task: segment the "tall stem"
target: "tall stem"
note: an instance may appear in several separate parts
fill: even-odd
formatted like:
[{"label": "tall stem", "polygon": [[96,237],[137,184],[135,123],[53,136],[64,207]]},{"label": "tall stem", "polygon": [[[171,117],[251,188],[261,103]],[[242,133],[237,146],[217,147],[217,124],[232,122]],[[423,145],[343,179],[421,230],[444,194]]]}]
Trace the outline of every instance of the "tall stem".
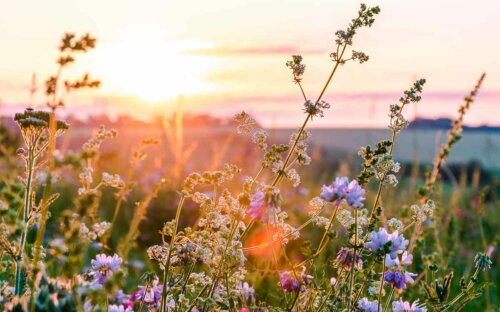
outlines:
[{"label": "tall stem", "polygon": [[173,249],[175,242],[181,210],[185,199],[183,195],[180,199],[176,212],[174,227],[172,236],[169,247],[169,251],[165,267],[162,293],[161,306],[160,312],[165,312],[166,310],[167,283],[168,283],[170,263]]},{"label": "tall stem", "polygon": [[[392,287],[389,295],[386,301],[385,308],[384,306],[383,312],[388,311],[388,310],[390,303],[391,300],[394,292],[394,287]],[[380,302],[377,303],[380,304]]]},{"label": "tall stem", "polygon": [[27,234],[28,230],[28,225],[29,215],[31,211],[32,187],[32,181],[33,177],[34,165],[35,160],[33,146],[29,146],[28,148],[27,171],[27,175],[25,195],[25,204],[23,212],[23,223],[24,227],[19,246],[20,246],[19,254],[17,258],[16,264],[15,287],[15,295],[19,296],[23,293],[22,280],[22,263],[24,256],[24,252],[26,241]]},{"label": "tall stem", "polygon": [[380,305],[382,297],[383,287],[384,280],[385,274],[385,270],[386,258],[384,257],[382,265],[382,274],[380,282],[380,287],[378,297],[378,305],[377,312],[380,312]]},{"label": "tall stem", "polygon": [[354,283],[354,276],[355,272],[356,258],[358,239],[358,212],[355,208],[354,211],[354,241],[353,254],[351,264],[351,273],[349,287],[348,309],[349,312],[351,306],[352,300],[352,291]]},{"label": "tall stem", "polygon": [[44,190],[40,206],[41,208],[39,227],[36,238],[33,250],[33,266],[35,270],[35,274],[38,269],[38,262],[40,255],[40,248],[42,245],[45,232],[48,211],[50,203],[48,202],[51,194],[52,184],[52,173],[51,173],[54,163],[54,153],[56,146],[56,140],[57,122],[55,113],[55,109],[53,108],[50,114],[49,125],[49,140],[47,158],[47,179]]},{"label": "tall stem", "polygon": [[[298,134],[290,150],[289,151],[284,163],[275,179],[272,184],[272,186],[276,186],[283,175],[283,171],[286,169],[296,147],[308,123],[312,116],[311,114],[308,114],[303,124],[300,129]],[[316,101],[316,103],[320,102],[330,83],[337,69],[340,64],[340,61],[336,61],[336,62],[329,77]],[[344,44],[340,55],[338,60],[341,60],[346,49],[347,45]],[[301,89],[302,91],[302,86]]]}]

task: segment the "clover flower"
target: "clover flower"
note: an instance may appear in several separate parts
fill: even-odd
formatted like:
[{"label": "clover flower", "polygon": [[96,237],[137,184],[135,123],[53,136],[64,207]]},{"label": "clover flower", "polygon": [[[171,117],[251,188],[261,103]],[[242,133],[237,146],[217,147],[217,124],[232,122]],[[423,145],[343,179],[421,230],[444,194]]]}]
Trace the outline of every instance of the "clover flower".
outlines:
[{"label": "clover flower", "polygon": [[347,177],[337,177],[334,182],[330,185],[322,185],[320,197],[326,201],[332,202],[336,205],[339,205],[344,199],[352,208],[362,208],[363,204],[365,191],[359,184],[356,180],[349,181]]},{"label": "clover flower", "polygon": [[399,234],[399,232],[398,231],[394,231],[391,235],[392,237],[391,242],[392,240],[390,255],[392,259],[396,258],[398,253],[399,254],[400,254],[404,252],[408,246],[409,242],[407,239],[405,239],[403,234]]},{"label": "clover flower", "polygon": [[346,200],[348,204],[354,208],[362,208],[364,204],[362,203],[365,199],[364,195],[365,191],[359,184],[356,180],[352,180],[349,184],[346,196]]},{"label": "clover flower", "polygon": [[369,298],[364,297],[358,301],[358,309],[365,312],[377,312],[382,310],[382,305],[377,302],[379,301],[375,300],[371,301],[367,299]]},{"label": "clover flower", "polygon": [[280,273],[280,285],[286,293],[287,292],[294,292],[299,290],[301,285],[299,281],[294,277],[292,272],[288,271],[285,271]]},{"label": "clover flower", "polygon": [[320,197],[326,201],[333,202],[337,205],[341,204],[340,203],[345,197],[349,183],[348,178],[346,177],[337,177],[334,182],[330,185],[322,185]]},{"label": "clover flower", "polygon": [[401,262],[398,257],[394,258],[395,259],[391,258],[390,254],[386,255],[385,264],[387,268],[393,267],[410,266],[412,263],[413,259],[413,255],[408,253],[406,250],[402,255],[401,258]]},{"label": "clover flower", "polygon": [[135,302],[140,302],[144,301],[144,304],[149,308],[159,307],[158,306],[161,300],[163,288],[163,285],[156,279],[152,281],[151,285],[142,286],[138,286],[138,291],[134,292],[132,297]]},{"label": "clover flower", "polygon": [[390,244],[389,254],[391,259],[396,259],[398,254],[403,253],[406,249],[409,243],[409,241],[405,239],[403,234],[399,234],[398,230],[388,235],[386,228],[381,228],[377,231],[373,231],[370,235],[370,241],[365,244],[366,247],[373,251],[383,251],[389,242]]},{"label": "clover flower", "polygon": [[411,305],[408,301],[403,301],[401,297],[398,301],[393,301],[392,304],[392,311],[395,312],[427,312],[427,307],[426,309],[425,305],[420,303],[419,300],[414,301]]},{"label": "clover flower", "polygon": [[93,278],[92,285],[94,286],[103,285],[108,278],[112,276],[113,272],[117,271],[120,267],[123,261],[118,255],[108,256],[104,254],[97,255],[95,260],[91,260],[92,270],[90,273]]},{"label": "clover flower", "polygon": [[374,231],[370,233],[370,241],[365,244],[366,247],[373,251],[375,251],[382,250],[387,243],[391,240],[391,237],[385,228],[381,228],[377,231]]},{"label": "clover flower", "polygon": [[401,289],[405,289],[407,286],[407,284],[414,284],[414,279],[412,278],[417,276],[417,274],[409,272],[402,272],[399,270],[395,270],[397,271],[386,271],[384,275],[384,280],[389,284],[395,288],[400,290]]},{"label": "clover flower", "polygon": [[299,278],[301,280],[297,280],[294,273],[290,271],[285,271],[280,273],[280,285],[284,291],[285,292],[294,292],[298,291],[303,292],[306,290],[305,284],[309,283],[313,278],[311,275],[308,275],[302,272]]},{"label": "clover flower", "polygon": [[[345,269],[350,271],[353,258],[353,252],[348,248],[342,247],[337,254],[336,260],[335,260],[338,265],[345,268]],[[355,269],[360,270],[362,269],[363,265],[363,263],[360,255],[356,253],[355,258]]]}]

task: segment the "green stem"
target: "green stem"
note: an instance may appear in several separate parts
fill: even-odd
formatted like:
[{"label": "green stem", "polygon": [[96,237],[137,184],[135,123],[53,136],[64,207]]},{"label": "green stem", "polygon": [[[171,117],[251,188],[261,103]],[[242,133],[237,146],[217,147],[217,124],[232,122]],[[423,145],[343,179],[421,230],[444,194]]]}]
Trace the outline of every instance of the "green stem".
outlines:
[{"label": "green stem", "polygon": [[166,312],[166,307],[167,285],[169,276],[169,272],[171,257],[173,249],[175,242],[181,210],[185,199],[183,195],[180,199],[176,212],[175,220],[174,229],[170,243],[169,247],[169,251],[165,267],[162,293],[161,306],[160,312]]},{"label": "green stem", "polygon": [[[389,311],[388,310],[390,303],[391,300],[394,292],[394,287],[392,287],[389,295],[386,301],[385,308],[384,306],[383,312]],[[380,304],[380,302],[377,303]]]},{"label": "green stem", "polygon": [[384,279],[385,275],[385,271],[386,259],[384,256],[382,266],[382,274],[380,282],[380,287],[378,297],[378,301],[377,301],[379,305],[378,304],[377,312],[380,312],[380,305],[382,297],[383,287]]},{"label": "green stem", "polygon": [[[212,296],[219,279],[222,272],[223,266],[224,268],[226,254],[228,250],[238,226],[238,222],[235,220],[233,223],[225,248],[223,252],[221,260],[217,269],[215,277],[209,289],[208,298],[210,299]],[[206,307],[206,302],[203,307],[202,311],[204,311]]]},{"label": "green stem", "polygon": [[296,305],[298,298],[300,294],[300,287],[296,292],[296,294],[289,309],[286,309],[290,312],[292,312],[295,305]]},{"label": "green stem", "polygon": [[[276,186],[283,174],[283,172],[288,165],[295,149],[309,121],[312,117],[312,115],[308,114],[303,124],[300,129],[298,134],[290,150],[289,151],[284,163],[275,179],[272,184],[272,186]],[[330,83],[336,71],[340,64],[340,61],[337,61],[329,77],[315,103],[320,102]],[[348,44],[344,44],[342,51],[340,55],[339,60],[341,60]]]},{"label": "green stem", "polygon": [[352,291],[354,283],[354,278],[356,262],[357,244],[358,244],[357,239],[358,241],[358,212],[355,208],[354,211],[354,244],[352,260],[351,265],[351,273],[349,287],[348,309],[349,312],[351,306],[352,300]]},{"label": "green stem", "polygon": [[25,197],[25,204],[23,214],[23,223],[24,227],[19,246],[20,246],[19,254],[17,258],[16,264],[15,287],[15,295],[19,296],[23,293],[22,280],[22,263],[24,256],[24,252],[26,241],[27,234],[28,230],[28,223],[29,215],[31,210],[32,188],[32,181],[33,177],[34,165],[35,160],[33,152],[33,146],[29,146],[28,157],[28,161],[27,165],[28,173],[26,184]]}]

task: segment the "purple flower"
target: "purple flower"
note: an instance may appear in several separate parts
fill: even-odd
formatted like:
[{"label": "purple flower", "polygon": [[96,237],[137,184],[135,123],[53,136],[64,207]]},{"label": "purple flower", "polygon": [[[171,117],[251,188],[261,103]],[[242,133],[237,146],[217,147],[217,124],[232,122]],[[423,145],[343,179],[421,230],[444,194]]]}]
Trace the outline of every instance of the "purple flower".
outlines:
[{"label": "purple flower", "polygon": [[254,219],[261,219],[263,214],[263,209],[262,209],[264,198],[264,194],[261,190],[257,190],[255,194],[252,196],[249,208],[248,208],[247,212],[253,220]]},{"label": "purple flower", "polygon": [[397,289],[404,289],[406,288],[406,284],[413,284],[414,282],[413,277],[417,276],[417,274],[412,273],[408,272],[402,273],[402,272],[398,270],[396,271],[386,271],[384,275],[384,278],[387,283],[391,285]]},{"label": "purple flower", "polygon": [[94,279],[91,284],[94,286],[98,286],[103,285],[106,280],[111,277],[114,272],[119,269],[121,264],[123,260],[116,254],[111,257],[104,254],[97,255],[95,260],[91,260],[92,270],[90,273]]},{"label": "purple flower", "polygon": [[251,299],[252,302],[256,301],[255,300],[254,294],[255,292],[254,288],[250,286],[247,282],[245,282],[241,285],[241,289],[244,299],[246,300]]},{"label": "purple flower", "polygon": [[391,242],[390,250],[389,254],[392,259],[396,259],[398,254],[403,253],[406,249],[409,243],[409,241],[405,239],[403,235],[396,231],[390,234],[388,234],[385,228],[381,228],[376,232],[374,231],[370,233],[370,241],[365,244],[366,247],[373,251],[383,250],[384,246],[389,242]]},{"label": "purple flower", "polygon": [[364,202],[366,198],[364,197],[365,191],[359,184],[356,180],[352,180],[349,184],[346,196],[347,203],[354,208],[362,208],[364,204],[362,203]]},{"label": "purple flower", "polygon": [[390,255],[392,259],[396,258],[398,253],[399,254],[400,254],[404,252],[408,246],[409,242],[409,241],[404,238],[403,234],[399,235],[399,231],[393,231],[395,232],[391,233],[391,238],[392,242]]},{"label": "purple flower", "polygon": [[[342,247],[337,254],[336,261],[339,266],[343,267],[347,270],[351,270],[351,265],[353,258],[353,253],[350,249],[343,247]],[[355,269],[360,270],[362,269],[363,265],[363,263],[360,255],[357,253],[355,256]]]},{"label": "purple flower", "polygon": [[132,307],[132,303],[131,298],[133,296],[124,293],[123,290],[119,289],[117,294],[116,299],[117,304],[123,305],[123,306],[127,308],[131,308]]},{"label": "purple flower", "polygon": [[419,300],[414,301],[411,305],[408,301],[403,302],[401,298],[397,301],[392,302],[392,308],[393,312],[427,312],[427,309],[424,304],[420,304]]},{"label": "purple flower", "polygon": [[258,219],[263,222],[265,222],[268,220],[273,220],[275,210],[279,207],[281,199],[279,189],[275,188],[270,188],[264,192],[258,189],[252,197],[251,196],[251,201],[247,212],[250,216],[254,220]]},{"label": "purple flower", "polygon": [[292,272],[288,271],[285,271],[280,273],[280,284],[281,286],[285,292],[294,292],[299,290],[301,285],[299,281],[295,278]]},{"label": "purple flower", "polygon": [[107,311],[110,312],[133,312],[132,308],[121,306],[123,305],[114,305],[114,304],[109,306]]},{"label": "purple flower", "polygon": [[133,297],[134,302],[140,302],[144,299],[144,303],[148,308],[158,307],[161,299],[163,289],[163,285],[160,284],[158,279],[156,279],[148,286],[139,286],[138,291],[134,292]]},{"label": "purple flower", "polygon": [[378,300],[370,301],[365,297],[358,301],[358,306],[357,306],[361,311],[370,312],[377,312],[382,310],[382,305],[378,304]]},{"label": "purple flower", "polygon": [[329,186],[325,185],[322,186],[320,197],[326,201],[335,202],[335,205],[339,205],[341,201],[345,198],[347,192],[349,181],[347,177],[337,177],[333,183]]},{"label": "purple flower", "polygon": [[339,205],[344,199],[352,208],[362,208],[365,197],[364,198],[365,191],[359,184],[356,180],[353,180],[349,183],[348,177],[337,177],[334,182],[330,185],[322,185],[320,197],[327,201],[332,202],[336,205]]},{"label": "purple flower", "polygon": [[379,228],[379,230],[378,231],[374,231],[370,233],[370,241],[365,244],[366,247],[373,251],[375,251],[383,249],[386,244],[390,241],[391,237],[387,232],[385,228]]}]

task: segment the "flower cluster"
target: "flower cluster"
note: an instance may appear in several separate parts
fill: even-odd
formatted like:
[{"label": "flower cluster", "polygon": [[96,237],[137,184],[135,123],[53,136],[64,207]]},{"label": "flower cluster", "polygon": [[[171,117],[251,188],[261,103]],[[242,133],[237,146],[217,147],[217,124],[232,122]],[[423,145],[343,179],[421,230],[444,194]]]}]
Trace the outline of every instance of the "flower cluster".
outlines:
[{"label": "flower cluster", "polygon": [[303,272],[297,275],[297,273],[289,271],[284,271],[280,273],[280,281],[279,283],[281,287],[286,293],[297,292],[304,292],[306,289],[306,285],[310,283],[313,279],[312,275],[308,275]]},{"label": "flower cluster", "polygon": [[98,254],[95,259],[91,261],[92,268],[89,274],[93,279],[91,283],[94,287],[99,287],[103,285],[105,281],[111,277],[115,271],[119,270],[123,260],[117,255],[109,256],[105,254]]},{"label": "flower cluster", "polygon": [[366,191],[360,186],[356,180],[349,181],[347,177],[337,177],[331,185],[323,185],[322,190],[320,197],[326,201],[332,202],[336,205],[340,205],[341,202],[345,200],[349,206],[358,209],[362,208],[364,204],[363,203],[365,199],[364,195]]},{"label": "flower cluster", "polygon": [[307,100],[304,104],[304,112],[311,116],[311,118],[314,117],[324,117],[324,110],[326,110],[330,108],[330,104],[324,101],[321,101],[313,103],[311,100]]},{"label": "flower cluster", "polygon": [[286,62],[286,66],[292,70],[294,78],[296,82],[300,82],[301,78],[305,71],[305,66],[302,62],[303,58],[299,55],[293,55],[291,60],[290,60]]}]

